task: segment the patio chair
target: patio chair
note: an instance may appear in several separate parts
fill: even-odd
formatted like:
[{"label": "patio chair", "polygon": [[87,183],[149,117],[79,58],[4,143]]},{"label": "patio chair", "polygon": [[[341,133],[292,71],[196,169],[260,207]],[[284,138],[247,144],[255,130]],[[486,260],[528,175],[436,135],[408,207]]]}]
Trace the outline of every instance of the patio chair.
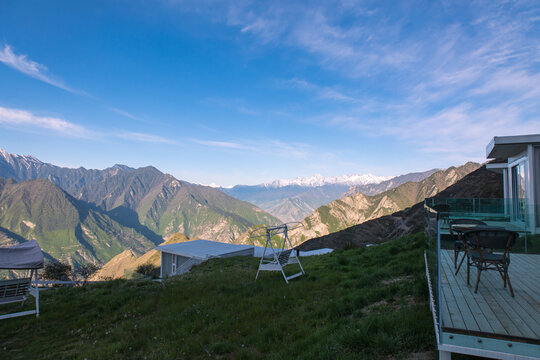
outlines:
[{"label": "patio chair", "polygon": [[452,219],[449,223],[449,231],[453,241],[454,241],[454,268],[457,268],[456,273],[459,272],[459,268],[460,268],[466,255],[461,259],[458,269],[457,265],[457,260],[460,252],[465,250],[463,239],[461,235],[456,233],[452,228],[453,225],[477,225],[486,226],[486,224],[482,221],[474,219]]},{"label": "patio chair", "polygon": [[[475,287],[475,293],[477,293],[482,271],[489,270],[494,270],[498,271],[503,281],[505,289],[507,284],[513,298],[514,294],[508,273],[508,269],[510,264],[510,253],[511,247],[515,244],[518,234],[512,231],[499,229],[495,230],[491,229],[483,229],[481,230],[473,230],[466,232],[463,236],[467,251],[467,283],[469,286],[469,278],[470,266],[475,266],[478,270],[477,279]],[[494,250],[502,250],[502,252],[494,252]]]}]

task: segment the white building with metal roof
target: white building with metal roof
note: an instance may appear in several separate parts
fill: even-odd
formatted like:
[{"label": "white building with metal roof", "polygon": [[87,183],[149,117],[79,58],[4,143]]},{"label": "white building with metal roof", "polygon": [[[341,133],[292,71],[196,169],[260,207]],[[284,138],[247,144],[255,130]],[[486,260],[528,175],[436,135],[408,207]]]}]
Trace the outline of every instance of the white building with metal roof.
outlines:
[{"label": "white building with metal roof", "polygon": [[185,242],[158,246],[155,249],[161,252],[161,268],[160,277],[167,277],[182,274],[189,271],[193,266],[213,258],[221,258],[237,256],[253,256],[254,252],[254,247],[249,245],[239,245],[206,240],[193,240]]}]

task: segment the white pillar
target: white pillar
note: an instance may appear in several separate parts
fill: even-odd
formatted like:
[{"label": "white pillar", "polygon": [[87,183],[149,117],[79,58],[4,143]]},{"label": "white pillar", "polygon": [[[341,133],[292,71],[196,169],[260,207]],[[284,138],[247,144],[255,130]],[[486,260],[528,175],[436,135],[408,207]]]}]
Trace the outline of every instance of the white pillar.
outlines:
[{"label": "white pillar", "polygon": [[451,352],[443,351],[439,351],[439,360],[451,360]]},{"label": "white pillar", "polygon": [[529,229],[533,234],[536,226],[535,205],[536,200],[535,193],[535,177],[538,174],[535,174],[534,167],[535,158],[534,157],[534,148],[532,144],[529,144],[527,149],[528,165],[528,177],[526,187],[526,193],[528,209],[527,208],[528,216]]}]

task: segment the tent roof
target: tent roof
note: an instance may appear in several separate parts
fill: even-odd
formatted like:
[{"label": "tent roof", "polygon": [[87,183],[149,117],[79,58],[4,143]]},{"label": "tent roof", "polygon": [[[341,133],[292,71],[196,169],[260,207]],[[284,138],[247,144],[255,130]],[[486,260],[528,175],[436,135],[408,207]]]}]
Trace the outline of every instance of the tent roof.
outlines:
[{"label": "tent roof", "polygon": [[186,242],[164,245],[154,248],[159,251],[187,257],[191,257],[203,259],[214,257],[218,257],[223,255],[254,248],[253,246],[247,245],[239,245],[206,240],[195,240]]},{"label": "tent roof", "polygon": [[32,269],[43,268],[44,260],[40,246],[36,240],[32,240],[10,247],[6,247],[0,248],[0,269]]}]

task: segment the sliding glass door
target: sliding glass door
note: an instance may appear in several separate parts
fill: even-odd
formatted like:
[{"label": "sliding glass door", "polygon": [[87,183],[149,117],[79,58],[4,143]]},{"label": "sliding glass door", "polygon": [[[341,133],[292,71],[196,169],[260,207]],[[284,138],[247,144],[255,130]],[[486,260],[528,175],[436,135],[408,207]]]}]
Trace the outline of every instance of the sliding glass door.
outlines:
[{"label": "sliding glass door", "polygon": [[525,176],[526,168],[526,161],[523,161],[512,167],[512,188],[513,210],[513,217],[515,221],[526,222],[526,174]]}]

